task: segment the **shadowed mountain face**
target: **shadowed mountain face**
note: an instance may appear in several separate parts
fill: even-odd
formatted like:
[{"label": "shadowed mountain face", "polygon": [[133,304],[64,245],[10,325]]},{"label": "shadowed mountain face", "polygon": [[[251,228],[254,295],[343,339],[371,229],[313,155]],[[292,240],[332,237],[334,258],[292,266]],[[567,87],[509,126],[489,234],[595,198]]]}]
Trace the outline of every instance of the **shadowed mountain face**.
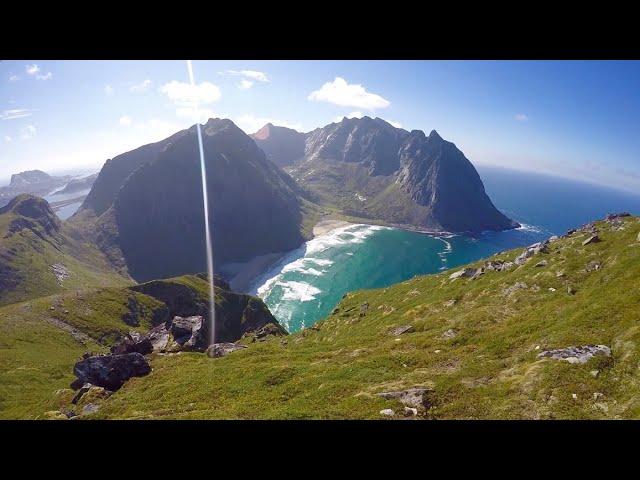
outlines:
[{"label": "shadowed mountain face", "polygon": [[[397,128],[378,118],[364,117],[360,119],[345,119],[305,134],[305,155],[292,168],[291,173],[300,185],[309,191],[317,202],[337,207],[349,215],[432,230],[441,231],[477,233],[486,230],[503,230],[519,226],[496,209],[486,194],[481,180],[474,167],[453,143],[445,141],[433,130],[429,136],[418,130],[410,132]],[[271,151],[276,152],[277,148],[270,144]]]},{"label": "shadowed mountain face", "polygon": [[[99,229],[98,242],[105,251],[112,251],[117,246],[128,271],[134,278],[141,281],[206,270],[205,228],[197,134],[194,126],[162,142],[165,146],[155,155],[143,160],[139,149],[133,159],[138,166],[124,178],[119,189],[113,188],[114,179],[124,177],[125,169],[122,155],[116,172],[112,162],[105,167],[94,187],[111,185],[84,202],[99,213],[104,207],[108,191],[116,191],[114,203],[98,218]],[[229,120],[211,119],[202,129],[208,184],[215,264],[244,261],[258,255],[295,249],[302,243],[300,206],[294,181],[267,159],[255,142]],[[82,213],[75,220],[82,220]]]},{"label": "shadowed mountain face", "polygon": [[91,210],[98,216],[102,215],[113,203],[116,197],[118,191],[128,177],[141,166],[154,160],[161,151],[165,148],[173,141],[186,134],[187,130],[183,130],[159,142],[154,143],[142,146],[134,150],[117,156],[112,159],[107,160],[94,183],[80,210]]},{"label": "shadowed mountain face", "polygon": [[269,123],[257,132],[250,136],[265,153],[268,159],[272,161],[282,168],[291,165],[295,162],[303,157],[305,152],[305,135],[292,129],[284,127],[275,126]]}]

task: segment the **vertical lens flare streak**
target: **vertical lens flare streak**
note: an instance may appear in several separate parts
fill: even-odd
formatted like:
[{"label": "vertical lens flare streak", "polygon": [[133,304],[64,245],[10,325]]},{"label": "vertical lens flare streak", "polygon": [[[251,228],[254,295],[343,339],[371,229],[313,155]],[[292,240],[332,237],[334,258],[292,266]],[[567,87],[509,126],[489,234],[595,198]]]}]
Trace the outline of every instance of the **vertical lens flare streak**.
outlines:
[{"label": "vertical lens flare streak", "polygon": [[[199,150],[203,196],[205,224],[207,266],[207,270],[209,281],[209,297],[210,335],[209,333],[210,344],[215,344],[215,307],[214,288],[213,265],[212,238],[211,234],[209,209],[206,168],[201,130],[201,126],[198,119],[196,126]],[[191,86],[195,86],[192,64],[191,60],[187,60],[187,64]],[[198,111],[198,105],[194,105],[194,109]]]}]

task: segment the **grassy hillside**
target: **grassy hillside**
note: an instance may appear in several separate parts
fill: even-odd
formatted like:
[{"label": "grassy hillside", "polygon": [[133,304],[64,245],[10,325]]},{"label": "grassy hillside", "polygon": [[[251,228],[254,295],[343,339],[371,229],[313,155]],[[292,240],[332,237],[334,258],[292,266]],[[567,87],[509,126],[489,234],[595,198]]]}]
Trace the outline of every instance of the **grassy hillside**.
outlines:
[{"label": "grassy hillside", "polygon": [[29,195],[21,195],[0,211],[0,305],[3,305],[71,290],[83,289],[92,286],[123,286],[133,283],[130,279],[117,273],[108,263],[105,256],[76,229],[69,225],[62,223],[53,213],[46,201]]},{"label": "grassy hillside", "polygon": [[[83,289],[0,307],[0,419],[23,418],[27,419],[48,418],[47,412],[69,409],[74,393],[68,386],[74,379],[73,366],[85,352],[104,353],[123,335],[132,330],[143,333],[176,314],[185,316],[202,313],[208,309],[208,283],[199,275],[174,278],[123,288]],[[254,321],[264,308],[266,317],[273,319],[263,303],[254,297],[231,292],[223,282],[218,281],[216,288],[217,331],[220,339],[244,327],[249,309]]]},{"label": "grassy hillside", "polygon": [[[151,297],[126,289],[108,288],[96,290],[84,290],[45,297],[0,308],[0,418],[42,418],[46,411],[55,410],[68,403],[73,396],[73,391],[68,388],[73,379],[73,366],[84,352],[106,352],[116,338],[132,329],[143,332],[147,330],[155,313],[165,306]],[[132,318],[132,310],[138,313]]]},{"label": "grassy hillside", "polygon": [[[640,417],[640,378],[638,374],[640,331],[640,220],[629,216],[620,228],[605,222],[597,222],[601,243],[582,244],[591,234],[578,232],[549,244],[549,253],[537,253],[524,265],[505,271],[488,271],[476,279],[450,279],[451,271],[415,278],[388,288],[350,293],[329,318],[302,332],[256,344],[219,360],[195,353],[152,358],[153,371],[149,376],[132,380],[105,402],[94,418],[313,418],[322,419],[353,418],[380,419],[380,409],[403,410],[398,401],[379,398],[376,393],[413,387],[429,387],[432,406],[422,418],[583,419]],[[582,365],[537,356],[543,350],[600,343],[611,347],[612,357],[597,356]],[[520,249],[495,255],[491,260],[514,260]],[[390,334],[394,327],[411,325],[414,331],[400,335]],[[482,267],[482,260],[470,266]]]}]

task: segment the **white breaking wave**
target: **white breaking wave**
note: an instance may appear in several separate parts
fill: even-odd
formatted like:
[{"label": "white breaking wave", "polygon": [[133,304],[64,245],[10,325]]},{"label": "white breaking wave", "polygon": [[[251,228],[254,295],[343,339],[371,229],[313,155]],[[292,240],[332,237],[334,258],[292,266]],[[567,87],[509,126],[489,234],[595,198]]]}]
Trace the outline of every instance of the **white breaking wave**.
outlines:
[{"label": "white breaking wave", "polygon": [[305,282],[291,281],[283,282],[279,281],[274,285],[279,286],[283,289],[283,293],[282,300],[294,300],[304,302],[314,300],[317,294],[321,293],[321,290]]},{"label": "white breaking wave", "polygon": [[546,233],[543,231],[545,230],[540,227],[523,223],[521,223],[519,228],[515,230],[526,231],[536,233]]},{"label": "white breaking wave", "polygon": [[[349,224],[319,236],[307,242],[301,247],[288,255],[267,272],[256,280],[250,292],[265,299],[276,285],[284,286],[285,291],[282,300],[301,300],[295,292],[301,292],[301,286],[295,284],[300,282],[280,282],[284,274],[292,272],[316,276],[320,276],[327,271],[323,269],[314,268],[310,265],[318,267],[327,267],[333,264],[333,260],[317,257],[322,253],[334,248],[352,244],[362,244],[366,238],[378,231],[391,228],[380,226],[357,224]],[[312,293],[309,289],[302,297],[307,298],[321,292]],[[307,301],[316,298],[314,297],[300,301]],[[309,285],[312,289],[316,288]]]}]

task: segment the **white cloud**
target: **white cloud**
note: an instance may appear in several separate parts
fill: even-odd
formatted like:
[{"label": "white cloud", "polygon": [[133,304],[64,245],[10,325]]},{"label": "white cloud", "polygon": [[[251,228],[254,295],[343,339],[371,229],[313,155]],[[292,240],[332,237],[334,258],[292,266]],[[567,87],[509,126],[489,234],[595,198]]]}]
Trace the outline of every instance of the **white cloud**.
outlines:
[{"label": "white cloud", "polygon": [[32,138],[36,135],[37,130],[36,130],[35,126],[31,125],[29,125],[21,129],[21,137],[19,137],[23,140],[28,140]]},{"label": "white cloud", "polygon": [[390,107],[390,102],[377,94],[367,92],[365,88],[359,84],[350,84],[344,79],[340,77],[335,77],[334,81],[325,83],[321,88],[311,93],[307,98],[312,101],[326,102],[345,107],[353,107],[371,110]]},{"label": "white cloud", "polygon": [[114,93],[114,89],[111,85],[107,84],[104,88],[104,91],[106,95],[113,95]]},{"label": "white cloud", "polygon": [[0,114],[0,119],[5,120],[9,120],[26,117],[31,116],[34,110],[24,109],[11,109],[5,110]]},{"label": "white cloud", "polygon": [[255,81],[264,82],[269,82],[267,74],[263,72],[251,70],[228,70],[222,74],[245,77],[246,79],[250,79]]},{"label": "white cloud", "polygon": [[4,135],[4,140],[7,144],[8,143],[12,142],[12,137],[7,135],[5,137]]},{"label": "white cloud", "polygon": [[48,80],[52,78],[52,74],[53,73],[49,72],[43,75],[36,75],[36,79],[41,80]]},{"label": "white cloud", "polygon": [[25,70],[28,75],[35,75],[39,73],[40,71],[40,67],[36,64],[32,64],[30,65],[26,65]]},{"label": "white cloud", "polygon": [[197,85],[193,85],[186,83],[174,80],[160,87],[160,92],[166,94],[172,102],[182,104],[187,104],[212,103],[220,99],[221,95],[220,89],[215,85],[209,82],[203,82]]},{"label": "white cloud", "polygon": [[232,118],[232,119],[245,133],[249,134],[254,133],[264,126],[265,124],[270,123],[277,126],[281,126],[293,129],[299,131],[304,131],[303,127],[299,124],[293,124],[286,121],[265,117],[258,117],[251,114],[247,114]]},{"label": "white cloud", "polygon": [[21,78],[17,75],[12,75],[9,77],[9,81],[12,82],[18,81]]},{"label": "white cloud", "polygon": [[239,82],[238,87],[238,88],[243,89],[250,89],[254,84],[254,82],[246,79],[243,79]]},{"label": "white cloud", "polygon": [[149,79],[145,79],[144,81],[139,84],[134,85],[130,87],[130,91],[134,93],[143,93],[147,91],[151,86],[153,82]]},{"label": "white cloud", "polygon": [[515,120],[523,122],[528,120],[528,116],[527,115],[522,113],[519,113],[514,116]]},{"label": "white cloud", "polygon": [[122,126],[128,127],[131,126],[133,122],[130,116],[125,115],[121,117],[120,116],[119,123]]}]

